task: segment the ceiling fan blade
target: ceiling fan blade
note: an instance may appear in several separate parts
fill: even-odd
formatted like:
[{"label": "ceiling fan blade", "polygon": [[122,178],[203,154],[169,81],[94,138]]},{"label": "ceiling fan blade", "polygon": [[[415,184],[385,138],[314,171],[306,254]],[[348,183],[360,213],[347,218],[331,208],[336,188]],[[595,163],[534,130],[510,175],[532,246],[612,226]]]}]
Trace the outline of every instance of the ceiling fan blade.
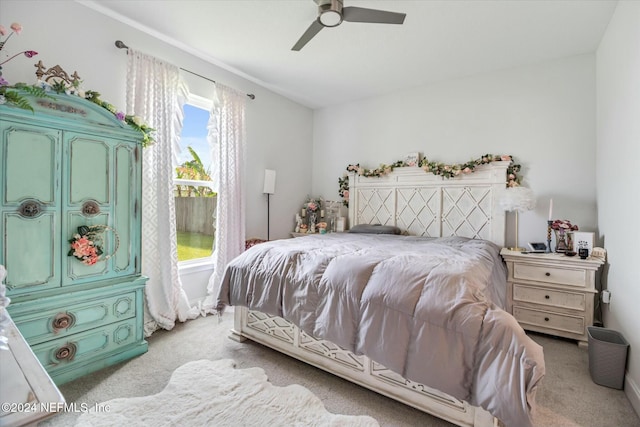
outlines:
[{"label": "ceiling fan blade", "polygon": [[402,13],[356,7],[343,7],[342,12],[344,21],[352,22],[375,23],[398,24],[403,24],[406,14]]},{"label": "ceiling fan blade", "polygon": [[318,20],[314,20],[313,22],[297,42],[292,48],[291,50],[295,51],[299,51],[324,27]]}]

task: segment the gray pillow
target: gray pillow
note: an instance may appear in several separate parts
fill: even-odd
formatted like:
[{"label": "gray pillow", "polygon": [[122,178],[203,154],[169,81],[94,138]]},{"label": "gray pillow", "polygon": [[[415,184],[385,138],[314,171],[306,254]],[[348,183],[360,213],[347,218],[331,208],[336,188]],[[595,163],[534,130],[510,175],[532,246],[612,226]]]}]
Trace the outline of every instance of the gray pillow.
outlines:
[{"label": "gray pillow", "polygon": [[380,234],[393,234],[397,235],[401,234],[401,230],[395,226],[389,226],[378,224],[358,224],[351,228],[348,232],[351,233],[357,233]]}]

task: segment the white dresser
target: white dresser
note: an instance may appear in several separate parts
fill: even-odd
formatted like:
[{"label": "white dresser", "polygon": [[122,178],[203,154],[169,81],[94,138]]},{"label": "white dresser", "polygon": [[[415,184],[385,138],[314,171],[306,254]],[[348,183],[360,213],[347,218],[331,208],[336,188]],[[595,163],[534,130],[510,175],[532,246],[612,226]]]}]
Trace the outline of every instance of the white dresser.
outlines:
[{"label": "white dresser", "polygon": [[35,425],[44,419],[64,410],[65,401],[62,395],[46,371],[42,366],[16,327],[9,316],[4,334],[8,339],[8,350],[0,350],[0,401],[2,405],[0,412],[0,427],[13,427],[29,425]]},{"label": "white dresser", "polygon": [[604,263],[603,259],[590,257],[583,260],[577,256],[571,257],[558,253],[529,254],[503,249],[501,254],[508,268],[506,309],[517,319],[524,329],[574,339],[581,345],[586,345],[588,340],[586,327],[593,325],[594,301],[597,296],[596,283],[596,275],[599,269]]}]

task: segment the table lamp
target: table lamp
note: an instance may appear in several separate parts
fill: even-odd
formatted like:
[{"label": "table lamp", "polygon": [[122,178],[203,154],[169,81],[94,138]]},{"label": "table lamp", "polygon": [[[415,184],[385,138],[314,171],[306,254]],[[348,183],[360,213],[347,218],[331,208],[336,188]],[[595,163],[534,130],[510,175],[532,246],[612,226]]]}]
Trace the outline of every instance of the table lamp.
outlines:
[{"label": "table lamp", "polygon": [[515,247],[508,248],[509,250],[518,251],[524,251],[526,248],[519,247],[518,234],[518,213],[521,212],[530,210],[535,208],[536,200],[531,189],[520,186],[507,188],[499,194],[498,199],[499,206],[506,211],[515,211]]}]

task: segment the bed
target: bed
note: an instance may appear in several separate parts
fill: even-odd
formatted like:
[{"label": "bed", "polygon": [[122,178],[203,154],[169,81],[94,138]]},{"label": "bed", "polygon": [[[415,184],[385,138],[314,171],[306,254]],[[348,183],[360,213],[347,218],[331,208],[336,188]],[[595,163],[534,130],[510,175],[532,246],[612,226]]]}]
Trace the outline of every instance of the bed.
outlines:
[{"label": "bed", "polygon": [[376,224],[402,229],[406,235],[334,233],[268,242],[254,246],[227,265],[218,298],[218,310],[233,304],[235,321],[231,337],[241,342],[248,338],[460,426],[530,426],[535,405],[535,392],[544,374],[543,349],[528,337],[512,316],[503,311],[507,272],[498,252],[504,244],[504,212],[498,208],[497,195],[505,186],[507,162],[497,162],[478,167],[475,173],[447,180],[415,168],[398,168],[383,177],[350,176],[349,225]]}]

